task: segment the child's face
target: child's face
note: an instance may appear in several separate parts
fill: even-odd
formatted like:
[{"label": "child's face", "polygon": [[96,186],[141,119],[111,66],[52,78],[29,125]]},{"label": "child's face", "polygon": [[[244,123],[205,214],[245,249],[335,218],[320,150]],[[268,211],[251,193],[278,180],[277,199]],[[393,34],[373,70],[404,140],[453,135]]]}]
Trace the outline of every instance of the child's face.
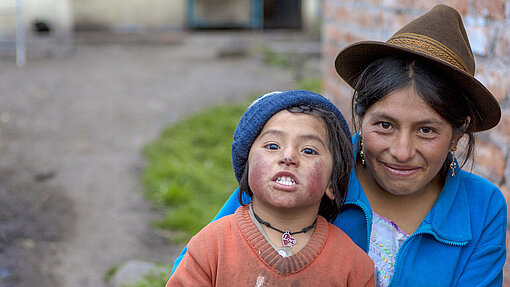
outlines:
[{"label": "child's face", "polygon": [[248,182],[253,194],[253,203],[259,206],[264,205],[270,208],[297,209],[309,208],[318,210],[321,199],[325,192],[330,198],[334,198],[329,183],[332,170],[332,156],[328,146],[328,136],[322,120],[311,115],[300,113],[293,113],[283,110],[276,114],[267,122],[250,149],[248,160],[249,169]]}]

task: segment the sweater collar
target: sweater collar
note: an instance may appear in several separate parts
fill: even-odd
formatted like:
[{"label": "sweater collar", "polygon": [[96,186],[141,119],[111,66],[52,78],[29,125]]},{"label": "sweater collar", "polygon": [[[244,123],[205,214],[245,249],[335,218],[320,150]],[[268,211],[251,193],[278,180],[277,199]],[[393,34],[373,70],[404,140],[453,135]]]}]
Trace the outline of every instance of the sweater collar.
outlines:
[{"label": "sweater collar", "polygon": [[303,249],[289,257],[283,257],[275,250],[258,229],[249,214],[249,210],[248,206],[241,206],[236,210],[235,215],[236,221],[246,241],[263,262],[270,268],[282,275],[286,276],[300,271],[310,265],[318,257],[324,246],[329,235],[329,227],[328,223],[322,216],[318,215],[316,226],[311,237]]},{"label": "sweater collar", "polygon": [[[461,245],[465,244],[472,239],[470,214],[468,207],[469,206],[466,191],[466,187],[461,179],[470,174],[459,169],[457,164],[456,172],[455,176],[451,177],[451,170],[449,170],[444,186],[438,198],[432,208],[418,228],[414,233],[427,233],[432,235],[439,241],[448,244],[457,245]],[[348,193],[346,197],[346,203],[354,203],[366,207],[371,211],[370,205],[366,196],[359,182],[354,167],[350,179]],[[359,137],[359,132],[352,137],[354,155],[357,154],[357,145]]]}]

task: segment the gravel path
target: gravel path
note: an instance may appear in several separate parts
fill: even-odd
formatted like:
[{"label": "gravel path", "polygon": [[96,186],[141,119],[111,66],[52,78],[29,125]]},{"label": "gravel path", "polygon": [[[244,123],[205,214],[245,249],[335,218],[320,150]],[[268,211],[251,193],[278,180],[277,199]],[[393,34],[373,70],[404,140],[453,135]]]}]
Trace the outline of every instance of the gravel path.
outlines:
[{"label": "gravel path", "polygon": [[[184,116],[216,103],[241,100],[247,97],[273,90],[289,89],[294,87],[293,75],[287,70],[266,66],[257,58],[239,56],[245,47],[256,43],[250,37],[233,34],[215,33],[207,34],[180,35],[172,41],[165,39],[165,44],[122,44],[106,41],[101,44],[90,44],[85,37],[74,48],[73,52],[66,57],[29,59],[26,67],[18,70],[12,58],[1,58],[0,67],[0,286],[90,286],[99,287],[105,285],[103,278],[108,269],[130,259],[140,259],[155,262],[171,262],[181,248],[169,244],[151,229],[150,222],[161,216],[143,197],[141,191],[140,174],[144,163],[139,150],[147,143],[156,138],[164,126]],[[271,41],[271,36],[256,35],[262,40]],[[227,51],[226,57],[218,57],[220,51]]]}]

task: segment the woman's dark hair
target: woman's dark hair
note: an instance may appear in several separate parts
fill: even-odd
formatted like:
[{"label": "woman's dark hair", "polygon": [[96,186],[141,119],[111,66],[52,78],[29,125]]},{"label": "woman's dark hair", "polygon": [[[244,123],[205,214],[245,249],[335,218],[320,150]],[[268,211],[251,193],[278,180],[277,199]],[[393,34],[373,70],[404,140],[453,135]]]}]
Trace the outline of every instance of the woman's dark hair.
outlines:
[{"label": "woman's dark hair", "polygon": [[[327,132],[328,138],[328,147],[332,155],[332,171],[330,177],[330,182],[333,194],[336,197],[332,201],[325,193],[322,198],[319,209],[319,215],[323,216],[326,220],[331,221],[335,219],[345,198],[353,162],[352,143],[342,127],[336,115],[329,111],[312,106],[302,105],[288,108],[287,111],[294,113],[302,113],[312,115],[322,120]],[[249,164],[246,163],[239,185],[239,201],[242,206],[244,193],[251,198],[253,194],[249,186],[248,180],[249,168]]]},{"label": "woman's dark hair", "polygon": [[[372,105],[391,93],[406,88],[413,88],[422,98],[425,102],[453,126],[453,137],[465,133],[469,139],[461,168],[473,154],[475,145],[475,138],[470,128],[464,129],[468,117],[475,119],[476,109],[464,91],[446,74],[418,60],[405,58],[387,57],[375,61],[366,68],[358,77],[354,87],[354,92],[352,100],[352,113],[355,130],[358,130],[358,124],[355,120],[355,114],[361,120]],[[441,177],[445,180],[451,159],[447,157],[440,172]]]}]

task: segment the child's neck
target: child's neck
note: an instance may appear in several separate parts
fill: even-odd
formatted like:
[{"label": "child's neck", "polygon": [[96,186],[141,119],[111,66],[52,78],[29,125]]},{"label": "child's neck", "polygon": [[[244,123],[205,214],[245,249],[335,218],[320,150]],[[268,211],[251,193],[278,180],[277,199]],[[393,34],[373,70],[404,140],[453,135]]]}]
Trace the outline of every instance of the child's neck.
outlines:
[{"label": "child's neck", "polygon": [[[316,221],[318,214],[318,207],[294,209],[286,209],[276,208],[272,206],[267,206],[262,203],[255,201],[252,204],[253,212],[262,220],[270,224],[274,228],[270,228],[263,224],[261,224],[268,237],[275,246],[282,247],[282,233],[273,229],[275,229],[282,231],[298,232],[312,225]],[[295,254],[304,247],[314,232],[314,228],[311,228],[309,231],[292,235],[292,237],[296,239],[296,243],[292,248],[293,254]]]}]

